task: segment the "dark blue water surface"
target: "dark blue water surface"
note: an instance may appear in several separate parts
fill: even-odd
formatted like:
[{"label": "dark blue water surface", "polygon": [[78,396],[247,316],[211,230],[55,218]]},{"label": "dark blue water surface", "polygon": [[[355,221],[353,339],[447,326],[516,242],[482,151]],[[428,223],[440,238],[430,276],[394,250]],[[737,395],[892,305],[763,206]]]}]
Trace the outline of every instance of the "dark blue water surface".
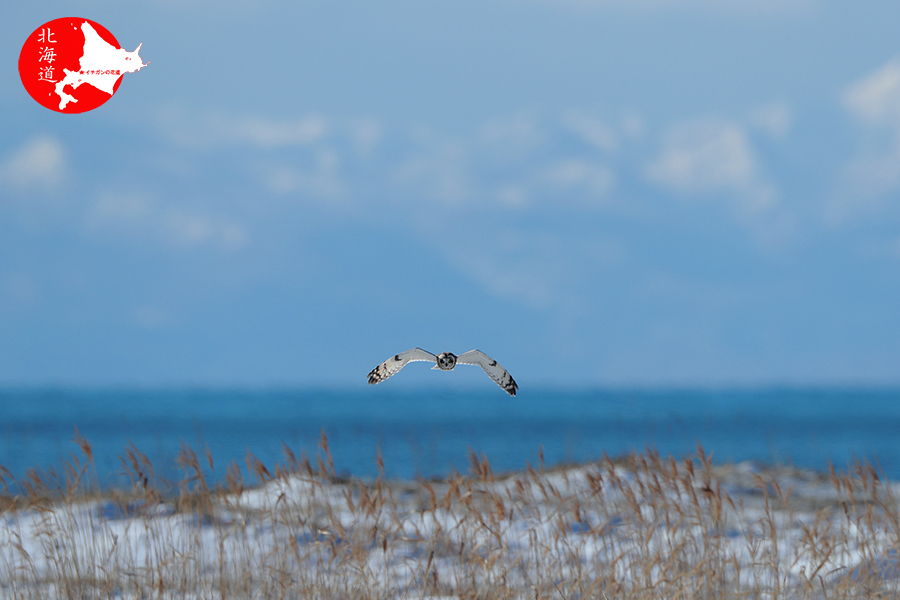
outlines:
[{"label": "dark blue water surface", "polygon": [[842,469],[855,458],[877,461],[889,477],[900,479],[900,390],[836,389],[531,391],[512,398],[492,388],[471,392],[368,390],[355,391],[278,390],[274,391],[207,390],[0,390],[0,463],[19,478],[30,468],[59,469],[61,462],[81,453],[73,439],[75,427],[92,446],[97,474],[104,485],[122,484],[120,457],[131,443],[151,459],[159,476],[174,481],[183,476],[175,461],[182,440],[203,457],[208,447],[214,461],[213,477],[222,480],[229,462],[236,461],[246,473],[245,458],[249,450],[271,470],[277,461],[283,461],[282,442],[299,455],[305,450],[315,458],[322,429],[327,435],[338,474],[368,477],[377,475],[376,450],[382,451],[387,477],[443,476],[453,469],[467,471],[469,448],[488,457],[495,473],[536,464],[542,446],[546,464],[595,459],[605,452],[612,456],[652,447],[679,457],[693,452],[698,441],[720,462],[750,459],[825,470],[829,459]]}]

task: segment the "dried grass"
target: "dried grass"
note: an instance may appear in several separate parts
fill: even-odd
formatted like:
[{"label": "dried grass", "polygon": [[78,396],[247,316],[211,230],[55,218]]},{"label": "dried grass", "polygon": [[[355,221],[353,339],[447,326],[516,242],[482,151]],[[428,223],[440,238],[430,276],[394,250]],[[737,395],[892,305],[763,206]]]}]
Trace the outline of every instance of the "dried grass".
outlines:
[{"label": "dried grass", "polygon": [[177,459],[184,477],[173,489],[159,483],[149,459],[134,446],[126,449],[120,463],[131,484],[127,489],[99,490],[90,444],[75,432],[81,456],[73,455],[63,474],[30,471],[19,480],[0,467],[0,597],[5,598],[468,598],[601,599],[792,598],[878,598],[898,596],[900,527],[895,489],[869,464],[859,462],[846,471],[820,475],[788,469],[757,470],[747,465],[715,465],[699,443],[694,457],[663,457],[652,451],[583,465],[545,469],[543,462],[513,474],[495,474],[487,458],[471,453],[469,474],[454,473],[440,481],[396,482],[337,478],[324,431],[314,460],[284,447],[284,462],[268,467],[248,452],[246,462],[249,482],[236,464],[227,466],[224,478],[216,477],[212,457],[183,445]]}]

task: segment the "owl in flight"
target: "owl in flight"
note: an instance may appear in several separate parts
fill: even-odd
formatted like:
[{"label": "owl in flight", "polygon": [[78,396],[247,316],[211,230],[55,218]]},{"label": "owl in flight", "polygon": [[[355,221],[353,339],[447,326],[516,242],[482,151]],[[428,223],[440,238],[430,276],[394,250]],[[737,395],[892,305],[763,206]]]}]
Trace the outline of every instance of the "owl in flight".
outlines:
[{"label": "owl in flight", "polygon": [[409,362],[421,361],[434,362],[435,366],[431,368],[450,371],[458,364],[476,365],[481,367],[499,386],[512,396],[516,396],[517,385],[510,374],[494,360],[479,350],[472,350],[457,356],[449,352],[445,352],[435,355],[420,348],[413,348],[390,358],[372,370],[368,375],[368,383],[373,385],[383,381],[400,371]]}]

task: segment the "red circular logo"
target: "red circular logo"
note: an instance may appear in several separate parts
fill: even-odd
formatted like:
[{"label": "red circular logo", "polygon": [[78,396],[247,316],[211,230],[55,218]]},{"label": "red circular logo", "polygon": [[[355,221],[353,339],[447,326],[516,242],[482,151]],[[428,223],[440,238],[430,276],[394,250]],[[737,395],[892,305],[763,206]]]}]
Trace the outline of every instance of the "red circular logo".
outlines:
[{"label": "red circular logo", "polygon": [[134,72],[145,66],[138,54],[140,45],[132,52],[124,51],[110,32],[98,23],[86,19],[69,17],[52,20],[40,26],[27,39],[21,50],[18,66],[21,80],[28,93],[39,103],[49,109],[65,113],[82,113],[96,108],[111,98],[118,88],[125,73]]}]

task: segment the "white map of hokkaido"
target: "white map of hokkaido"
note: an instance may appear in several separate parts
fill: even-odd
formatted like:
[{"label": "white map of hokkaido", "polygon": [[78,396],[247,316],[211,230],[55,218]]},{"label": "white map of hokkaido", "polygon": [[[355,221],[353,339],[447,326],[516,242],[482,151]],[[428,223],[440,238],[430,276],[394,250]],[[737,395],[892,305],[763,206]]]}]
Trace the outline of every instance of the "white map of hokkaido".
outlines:
[{"label": "white map of hokkaido", "polygon": [[128,52],[123,49],[116,48],[101,38],[87,21],[80,26],[85,39],[79,70],[75,71],[64,69],[65,77],[56,84],[55,91],[60,98],[59,110],[63,110],[68,102],[77,102],[77,99],[62,90],[67,84],[77,89],[81,84],[86,83],[110,95],[114,94],[114,85],[122,74],[137,71],[147,65],[143,63],[139,55],[141,44],[132,52]]}]

